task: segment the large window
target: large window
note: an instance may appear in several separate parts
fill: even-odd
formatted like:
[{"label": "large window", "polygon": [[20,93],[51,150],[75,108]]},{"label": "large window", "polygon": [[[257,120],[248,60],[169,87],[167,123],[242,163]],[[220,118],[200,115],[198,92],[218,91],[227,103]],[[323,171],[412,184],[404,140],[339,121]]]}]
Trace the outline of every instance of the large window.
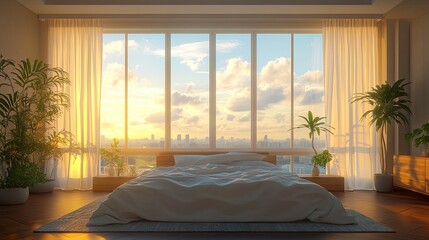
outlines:
[{"label": "large window", "polygon": [[257,34],[257,117],[257,148],[291,148],[291,130],[292,124],[291,120],[292,115],[291,108],[292,83],[291,46],[291,34]]},{"label": "large window", "polygon": [[[312,151],[308,135],[304,130],[289,130],[302,123],[298,115],[306,115],[309,110],[320,116],[324,116],[324,91],[322,57],[322,36],[316,33],[202,33],[130,33],[104,34],[102,94],[101,107],[101,147],[109,146],[113,138],[119,139],[121,149],[136,166],[154,165],[150,157],[160,151],[189,149],[267,151],[278,154],[279,164],[301,173],[310,172]],[[321,136],[316,139],[316,147],[325,148],[325,136]]]},{"label": "large window", "polygon": [[216,137],[216,148],[251,148],[251,52],[251,34],[217,34],[216,37]]},{"label": "large window", "polygon": [[209,122],[209,34],[172,34],[171,37],[171,139],[171,148],[208,148]]}]

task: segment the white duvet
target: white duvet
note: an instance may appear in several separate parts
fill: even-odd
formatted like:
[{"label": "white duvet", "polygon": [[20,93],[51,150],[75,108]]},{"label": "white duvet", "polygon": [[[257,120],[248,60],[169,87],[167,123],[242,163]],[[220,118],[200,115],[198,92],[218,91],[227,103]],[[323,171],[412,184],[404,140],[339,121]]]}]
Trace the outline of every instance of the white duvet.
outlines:
[{"label": "white duvet", "polygon": [[140,220],[186,222],[287,222],[307,219],[314,222],[318,222],[338,224],[350,224],[355,222],[353,217],[348,216],[341,203],[337,198],[320,186],[311,182],[290,174],[278,167],[256,166],[247,166],[220,164],[208,164],[189,167],[161,167],[145,172],[140,176],[116,189],[108,197],[93,214],[89,221],[88,225],[121,224]]}]

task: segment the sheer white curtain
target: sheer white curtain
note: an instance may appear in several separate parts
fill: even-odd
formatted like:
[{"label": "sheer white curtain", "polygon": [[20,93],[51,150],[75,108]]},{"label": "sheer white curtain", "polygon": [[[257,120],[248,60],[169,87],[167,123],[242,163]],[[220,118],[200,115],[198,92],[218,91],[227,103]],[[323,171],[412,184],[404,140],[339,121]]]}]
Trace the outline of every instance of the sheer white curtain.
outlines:
[{"label": "sheer white curtain", "polygon": [[71,104],[70,108],[58,123],[58,130],[64,129],[71,131],[75,136],[76,140],[79,144],[79,150],[77,155],[66,155],[58,162],[56,178],[56,188],[69,190],[74,189],[84,190],[92,188],[92,177],[97,174],[99,137],[100,100],[101,80],[102,52],[102,30],[99,20],[71,19],[48,19],[48,61],[50,66],[62,68],[69,73],[71,82],[70,87],[65,90],[70,96]]},{"label": "sheer white curtain", "polygon": [[379,33],[377,20],[371,19],[328,19],[323,21],[323,35],[325,96],[327,123],[335,128],[335,134],[327,138],[327,146],[336,156],[336,164],[331,164],[330,173],[338,173],[344,176],[346,181],[346,189],[374,189],[373,180],[373,175],[379,168],[376,127],[369,127],[367,121],[359,121],[362,115],[369,107],[358,102],[351,104],[350,99],[357,93],[361,93],[369,90],[374,86],[380,83],[379,74]]}]

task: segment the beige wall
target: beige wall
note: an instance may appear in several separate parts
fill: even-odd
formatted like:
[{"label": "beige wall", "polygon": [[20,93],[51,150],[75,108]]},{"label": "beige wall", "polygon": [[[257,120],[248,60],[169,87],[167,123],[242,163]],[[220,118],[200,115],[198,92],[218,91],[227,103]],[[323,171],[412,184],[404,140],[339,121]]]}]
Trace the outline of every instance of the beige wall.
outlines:
[{"label": "beige wall", "polygon": [[[412,82],[410,92],[411,95],[413,116],[411,120],[411,129],[415,129],[425,122],[429,121],[429,13],[426,14],[412,21],[410,29],[410,77]],[[411,155],[421,155],[421,149],[415,149],[414,146],[411,150]]]},{"label": "beige wall", "polygon": [[0,54],[7,58],[17,61],[27,58],[33,59],[40,58],[39,43],[39,21],[36,14],[30,11],[14,0],[0,0],[0,20],[1,24],[0,37]]}]

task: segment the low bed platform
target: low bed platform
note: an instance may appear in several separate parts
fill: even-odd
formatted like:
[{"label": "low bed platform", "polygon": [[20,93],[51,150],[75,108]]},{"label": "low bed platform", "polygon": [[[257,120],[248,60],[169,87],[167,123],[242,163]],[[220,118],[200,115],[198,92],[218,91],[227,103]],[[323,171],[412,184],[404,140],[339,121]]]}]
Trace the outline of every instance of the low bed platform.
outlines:
[{"label": "low bed platform", "polygon": [[88,222],[89,226],[116,224],[124,224],[139,220],[170,222],[289,222],[307,219],[314,222],[337,224],[352,224],[356,222],[353,216],[349,216],[338,199],[321,186],[289,173],[285,169],[275,166],[272,162],[276,156],[258,153],[218,153],[199,155],[195,152],[183,154],[169,153],[159,154],[157,159],[158,167],[145,171],[139,176],[115,189],[93,214]]}]

